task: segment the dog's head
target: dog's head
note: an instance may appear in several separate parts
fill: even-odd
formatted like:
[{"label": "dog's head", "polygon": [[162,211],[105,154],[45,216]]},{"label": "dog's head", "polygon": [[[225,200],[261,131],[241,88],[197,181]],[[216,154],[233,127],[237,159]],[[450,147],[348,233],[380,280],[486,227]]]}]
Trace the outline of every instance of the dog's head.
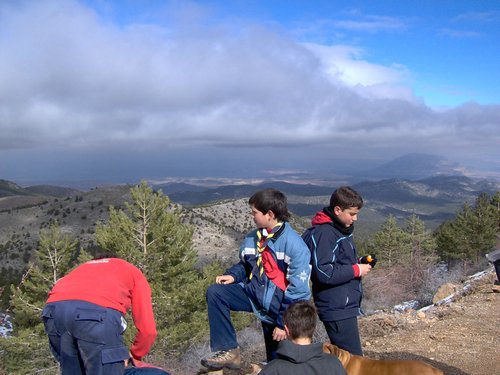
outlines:
[{"label": "dog's head", "polygon": [[347,351],[338,347],[335,345],[329,343],[325,343],[324,345],[323,343],[323,351],[326,353],[331,354],[337,357],[341,363],[344,368],[346,368],[351,358],[351,354]]}]

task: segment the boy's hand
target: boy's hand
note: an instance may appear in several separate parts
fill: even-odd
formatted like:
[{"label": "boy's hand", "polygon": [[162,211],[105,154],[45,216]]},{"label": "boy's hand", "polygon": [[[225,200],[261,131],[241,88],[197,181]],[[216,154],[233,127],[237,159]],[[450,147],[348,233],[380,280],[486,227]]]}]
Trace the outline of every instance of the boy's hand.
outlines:
[{"label": "boy's hand", "polygon": [[287,337],[286,331],[285,330],[278,327],[275,327],[273,331],[273,340],[276,341],[281,341],[286,339]]},{"label": "boy's hand", "polygon": [[375,255],[367,255],[360,258],[359,259],[359,263],[364,264],[369,264],[374,268],[378,260]]},{"label": "boy's hand", "polygon": [[362,277],[366,275],[371,271],[372,267],[370,264],[365,264],[361,263],[359,264],[358,264],[360,271],[360,275],[358,276]]},{"label": "boy's hand", "polygon": [[229,275],[219,275],[221,276],[216,276],[216,284],[230,284],[234,283],[235,280],[233,276]]},{"label": "boy's hand", "polygon": [[133,361],[132,358],[133,358],[131,353],[129,350],[129,358],[124,360],[125,367],[128,367],[129,364],[133,365]]}]

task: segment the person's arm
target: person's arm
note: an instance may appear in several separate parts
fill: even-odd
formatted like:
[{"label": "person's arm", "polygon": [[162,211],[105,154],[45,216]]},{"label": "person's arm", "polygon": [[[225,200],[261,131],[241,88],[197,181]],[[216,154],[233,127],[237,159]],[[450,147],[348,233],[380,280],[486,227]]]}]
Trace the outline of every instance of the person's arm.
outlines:
[{"label": "person's arm", "polygon": [[[314,245],[312,251],[312,262],[313,281],[326,285],[336,285],[344,283],[358,276],[353,264],[343,264],[338,261],[339,257],[349,258],[342,254],[343,251],[354,251],[350,246],[350,242],[345,239],[336,241],[336,238],[327,233],[327,229],[319,228],[312,234],[312,240]],[[341,247],[346,245],[350,248]]]},{"label": "person's arm", "polygon": [[247,263],[244,257],[249,254],[255,254],[256,248],[256,237],[249,235],[243,241],[240,247],[239,253],[240,261],[225,271],[224,275],[229,275],[233,276],[235,284],[246,281],[248,279],[250,270],[247,270]]},{"label": "person's arm", "polygon": [[157,333],[152,306],[150,287],[142,272],[135,277],[135,285],[131,292],[132,302],[132,316],[134,324],[138,330],[130,349],[132,357],[139,360],[146,355],[147,355],[156,338]]},{"label": "person's arm", "polygon": [[277,321],[278,328],[284,329],[283,314],[287,307],[293,302],[303,300],[309,300],[311,297],[311,293],[309,284],[311,268],[310,265],[310,250],[298,234],[285,244],[290,247],[285,250],[285,260],[288,264],[287,277],[288,284],[285,293],[280,309]]},{"label": "person's arm", "polygon": [[229,276],[233,277],[233,281],[234,283],[238,283],[243,281],[246,280],[246,269],[243,261],[240,261],[228,269],[224,272],[224,276]]}]

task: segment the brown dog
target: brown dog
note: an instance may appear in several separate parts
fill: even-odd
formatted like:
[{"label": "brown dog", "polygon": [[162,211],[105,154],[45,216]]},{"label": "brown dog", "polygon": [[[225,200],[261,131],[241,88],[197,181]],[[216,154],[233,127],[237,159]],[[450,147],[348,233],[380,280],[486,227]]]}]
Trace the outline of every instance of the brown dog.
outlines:
[{"label": "brown dog", "polygon": [[325,343],[323,346],[323,352],[337,356],[348,375],[429,375],[445,375],[442,371],[433,367],[425,362],[414,360],[376,360],[365,357],[352,354],[345,350],[339,348],[333,344]]}]

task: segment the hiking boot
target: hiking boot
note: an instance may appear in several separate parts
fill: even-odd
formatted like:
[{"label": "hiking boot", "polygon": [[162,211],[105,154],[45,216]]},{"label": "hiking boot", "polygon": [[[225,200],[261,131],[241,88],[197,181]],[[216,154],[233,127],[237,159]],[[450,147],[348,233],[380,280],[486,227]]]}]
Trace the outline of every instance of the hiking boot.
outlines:
[{"label": "hiking boot", "polygon": [[238,348],[225,351],[220,351],[216,352],[210,357],[201,359],[201,364],[208,368],[218,369],[227,368],[241,368],[241,362],[240,349]]}]

